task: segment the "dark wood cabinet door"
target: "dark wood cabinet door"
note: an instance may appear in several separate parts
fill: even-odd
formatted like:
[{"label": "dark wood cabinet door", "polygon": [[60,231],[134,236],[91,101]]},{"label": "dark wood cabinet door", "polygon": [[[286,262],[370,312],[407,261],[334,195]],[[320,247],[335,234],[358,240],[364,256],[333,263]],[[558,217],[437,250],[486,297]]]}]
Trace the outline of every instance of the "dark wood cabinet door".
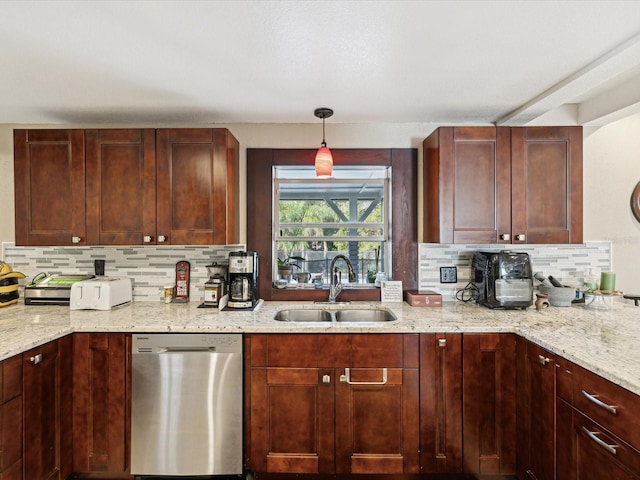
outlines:
[{"label": "dark wood cabinet door", "polygon": [[510,243],[511,219],[511,180],[509,127],[441,127],[424,141],[424,223],[425,241],[441,243]]},{"label": "dark wood cabinet door", "polygon": [[302,368],[279,368],[250,368],[250,390],[251,400],[249,448],[251,452],[250,469],[260,472],[310,474],[333,473],[335,469],[333,428],[334,422],[334,386],[335,380],[332,369]]},{"label": "dark wood cabinet door", "polygon": [[517,416],[517,462],[518,472],[521,478],[530,478],[536,480],[555,480],[555,406],[556,402],[555,385],[556,364],[554,355],[540,347],[520,337],[517,340],[518,389]]},{"label": "dark wood cabinet door", "polygon": [[0,362],[0,480],[22,480],[22,443],[23,436],[22,421],[23,417],[22,392],[22,357],[19,355]]},{"label": "dark wood cabinet door", "polygon": [[87,245],[85,221],[85,178],[84,155],[84,130],[14,130],[14,172],[16,235],[16,245]]},{"label": "dark wood cabinet door", "polygon": [[463,334],[463,421],[464,441],[463,468],[465,473],[480,475],[516,474],[516,454],[515,449],[516,423],[516,338],[513,334]]},{"label": "dark wood cabinet door", "polygon": [[393,473],[398,474],[419,473],[419,335],[382,334],[378,335],[354,334],[350,337],[351,363],[336,369],[336,418],[335,427],[336,449],[336,474],[348,474]]},{"label": "dark wood cabinet door", "polygon": [[513,243],[581,243],[583,239],[582,127],[512,127],[511,132],[512,193],[512,221]]},{"label": "dark wood cabinet door", "polygon": [[418,448],[419,428],[418,383],[418,369],[382,368],[351,368],[347,370],[337,370],[340,380],[336,387],[336,421],[335,426],[336,448],[336,473],[341,474],[387,474],[418,473],[419,469]]},{"label": "dark wood cabinet door", "polygon": [[157,139],[157,228],[158,243],[207,245],[212,244],[219,245],[239,242],[238,206],[239,202],[238,179],[239,148],[237,140],[225,129],[161,129],[156,131]]},{"label": "dark wood cabinet door", "polygon": [[30,479],[37,480],[60,479],[60,426],[59,363],[58,341],[55,341],[23,353],[24,442],[23,460],[24,464],[24,477]]},{"label": "dark wood cabinet door", "polygon": [[73,340],[73,447],[74,473],[107,473],[121,474],[128,472],[129,444],[129,381],[127,377],[129,348],[128,335],[119,333],[75,333]]},{"label": "dark wood cabinet door", "polygon": [[155,129],[110,129],[108,130],[89,130],[85,131],[86,147],[85,165],[86,169],[87,229],[88,243],[94,245],[138,245],[156,243],[156,174]]},{"label": "dark wood cabinet door", "polygon": [[421,473],[462,473],[462,334],[421,334],[420,340],[420,431]]}]

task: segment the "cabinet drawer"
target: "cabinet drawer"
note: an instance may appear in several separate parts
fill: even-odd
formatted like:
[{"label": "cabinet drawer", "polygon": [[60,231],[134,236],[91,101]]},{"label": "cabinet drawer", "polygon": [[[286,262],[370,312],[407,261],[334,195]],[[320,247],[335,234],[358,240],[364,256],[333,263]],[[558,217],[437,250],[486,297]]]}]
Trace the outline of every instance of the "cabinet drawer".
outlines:
[{"label": "cabinet drawer", "polygon": [[573,385],[573,406],[598,423],[636,448],[640,448],[640,417],[637,413],[640,409],[640,397],[629,391],[603,378],[580,367],[574,365],[573,370],[574,374]]},{"label": "cabinet drawer", "polygon": [[637,474],[640,470],[640,453],[625,442],[580,413],[575,413],[574,418],[574,433],[576,440],[576,462],[577,478],[582,479],[598,478],[637,479]]}]

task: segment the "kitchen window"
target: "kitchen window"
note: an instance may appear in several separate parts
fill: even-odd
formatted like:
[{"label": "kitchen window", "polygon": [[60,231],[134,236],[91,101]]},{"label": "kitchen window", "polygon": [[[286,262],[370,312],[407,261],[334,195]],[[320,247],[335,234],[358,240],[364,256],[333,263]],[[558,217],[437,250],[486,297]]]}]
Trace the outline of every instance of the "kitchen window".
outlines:
[{"label": "kitchen window", "polygon": [[[391,272],[391,166],[370,166],[335,166],[332,178],[316,178],[313,166],[273,166],[273,183],[273,277],[281,287],[294,288],[311,288],[327,284],[330,280],[330,263],[339,253],[350,259],[356,274],[356,281],[351,287],[369,286],[375,279],[376,272]],[[280,271],[277,264],[290,257],[296,266],[292,271]],[[343,283],[349,283],[344,262],[338,262],[339,274]]]}]

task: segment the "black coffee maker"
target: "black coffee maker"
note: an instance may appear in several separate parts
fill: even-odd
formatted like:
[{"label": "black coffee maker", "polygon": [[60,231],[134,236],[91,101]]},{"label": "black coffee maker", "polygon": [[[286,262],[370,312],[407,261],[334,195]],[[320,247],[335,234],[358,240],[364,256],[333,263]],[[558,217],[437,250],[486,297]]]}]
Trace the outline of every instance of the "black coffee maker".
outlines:
[{"label": "black coffee maker", "polygon": [[228,281],[228,285],[229,297],[227,307],[231,309],[253,309],[259,300],[257,283],[258,277],[258,256],[256,252],[246,251],[229,252]]}]

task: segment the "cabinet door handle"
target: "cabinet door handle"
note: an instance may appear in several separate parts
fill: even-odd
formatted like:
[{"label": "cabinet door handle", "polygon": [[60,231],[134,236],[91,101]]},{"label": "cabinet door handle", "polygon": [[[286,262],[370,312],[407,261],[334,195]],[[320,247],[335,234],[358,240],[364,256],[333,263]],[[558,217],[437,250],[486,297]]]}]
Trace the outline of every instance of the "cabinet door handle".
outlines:
[{"label": "cabinet door handle", "polygon": [[540,364],[543,365],[545,365],[549,363],[550,361],[550,359],[542,355],[538,355],[538,359]]},{"label": "cabinet door handle", "polygon": [[617,408],[618,407],[609,405],[603,402],[597,398],[597,395],[593,395],[586,392],[586,391],[582,390],[582,392],[583,396],[593,403],[609,412],[613,414],[617,414]]},{"label": "cabinet door handle", "polygon": [[447,341],[448,340],[444,339],[440,338],[442,339],[438,339],[438,345],[441,349],[442,348],[446,347]]},{"label": "cabinet door handle", "polygon": [[331,381],[330,375],[326,375],[326,374],[322,376],[322,383],[329,384]]},{"label": "cabinet door handle", "polygon": [[72,238],[71,240],[73,244],[77,244],[81,242],[81,237],[76,236],[72,236]]},{"label": "cabinet door handle", "polygon": [[32,363],[37,364],[41,363],[42,359],[42,354],[38,354],[36,355],[29,358],[29,359]]},{"label": "cabinet door handle", "polygon": [[517,240],[520,241],[525,241],[526,239],[526,235],[524,234],[518,234],[516,237]]},{"label": "cabinet door handle", "polygon": [[382,380],[378,382],[357,382],[351,381],[350,376],[350,369],[345,367],[345,374],[340,376],[340,382],[346,383],[352,385],[383,385],[387,383],[387,368],[382,368]]},{"label": "cabinet door handle", "polygon": [[593,432],[589,430],[583,426],[582,429],[586,435],[598,445],[606,450],[611,454],[616,455],[617,451],[618,445],[610,445],[596,436],[602,432],[596,432],[598,431]]},{"label": "cabinet door handle", "polygon": [[508,241],[511,239],[510,234],[506,233],[504,233],[500,235],[501,240]]},{"label": "cabinet door handle", "polygon": [[159,235],[158,238],[158,243],[164,243],[166,240],[166,236],[162,235]]},{"label": "cabinet door handle", "polygon": [[152,241],[152,237],[147,235],[143,236],[143,242],[146,243],[150,243]]}]

